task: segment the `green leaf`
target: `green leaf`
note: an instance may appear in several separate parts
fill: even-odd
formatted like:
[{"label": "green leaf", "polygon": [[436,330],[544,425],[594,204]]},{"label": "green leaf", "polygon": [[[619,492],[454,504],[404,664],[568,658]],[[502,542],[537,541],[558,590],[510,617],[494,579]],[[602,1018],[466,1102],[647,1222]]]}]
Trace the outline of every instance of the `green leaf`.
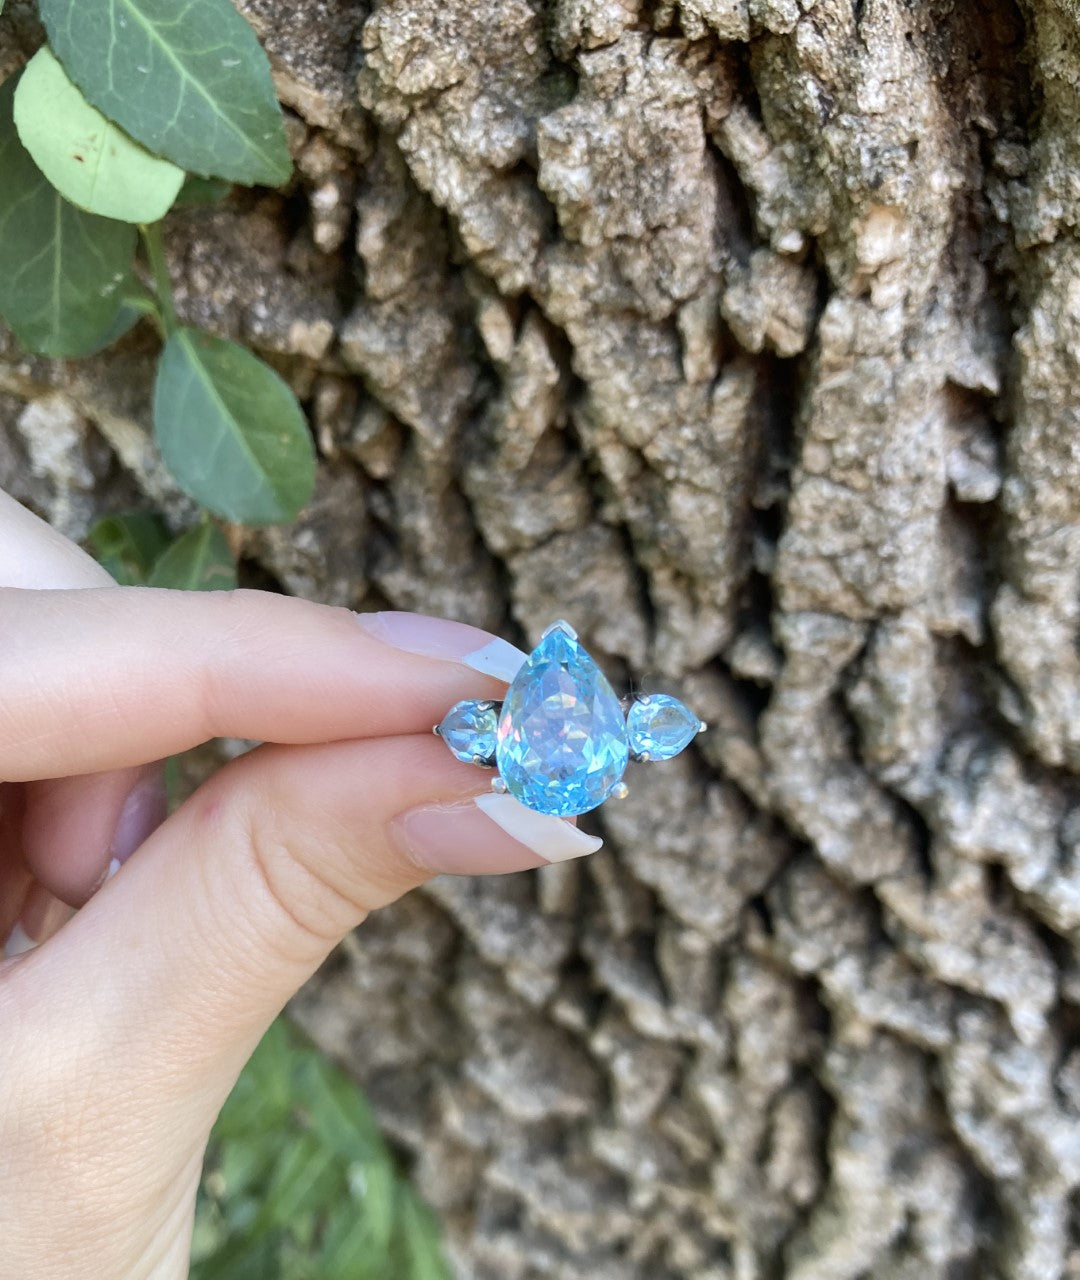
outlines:
[{"label": "green leaf", "polygon": [[86,539],[86,547],[120,585],[141,585],[145,583],[153,565],[168,544],[168,535],[160,519],[149,512],[133,512],[102,518],[90,530]]},{"label": "green leaf", "polygon": [[200,1267],[192,1270],[192,1280],[277,1280],[282,1275],[278,1257],[279,1243],[275,1237],[267,1236],[248,1242],[243,1240],[232,1242],[222,1253],[203,1262]]},{"label": "green leaf", "polygon": [[154,565],[147,582],[151,587],[206,591],[234,589],[237,584],[235,563],[227,542],[219,527],[207,519],[184,533],[163,552]]},{"label": "green leaf", "polygon": [[312,1135],[305,1134],[287,1148],[276,1167],[268,1187],[260,1215],[262,1225],[288,1229],[296,1232],[304,1216],[315,1213],[321,1204],[332,1200],[340,1184],[340,1173],[334,1153],[324,1149]]},{"label": "green leaf", "polygon": [[126,296],[113,319],[104,331],[92,342],[87,345],[79,354],[83,356],[94,355],[107,348],[127,334],[147,312],[145,308],[136,305]]},{"label": "green leaf", "polygon": [[90,102],[152,151],[193,172],[248,184],[281,185],[291,174],[291,161],[267,59],[251,28],[227,0],[57,0],[40,0],[39,9],[53,50]]},{"label": "green leaf", "polygon": [[347,1163],[368,1163],[384,1152],[383,1141],[375,1120],[365,1100],[348,1077],[329,1072],[321,1060],[313,1056],[297,1065],[296,1082],[306,1100],[307,1119],[312,1130],[326,1146],[333,1147]]},{"label": "green leaf", "polygon": [[449,1272],[439,1244],[437,1224],[432,1213],[407,1189],[402,1189],[403,1200],[401,1226],[406,1245],[411,1280],[450,1280]]},{"label": "green leaf", "polygon": [[262,1184],[281,1159],[283,1148],[288,1144],[281,1134],[254,1136],[250,1131],[246,1136],[246,1141],[229,1143],[223,1148],[217,1165],[216,1176],[230,1205],[235,1205],[250,1192],[254,1192],[254,1201],[257,1205],[262,1197]]},{"label": "green leaf", "polygon": [[169,211],[185,179],[183,170],[145,150],[89,103],[47,47],[36,53],[21,75],[15,96],[14,119],[21,141],[39,168],[67,200],[90,213],[138,224],[157,221]]},{"label": "green leaf", "polygon": [[353,1205],[347,1203],[336,1207],[330,1216],[324,1233],[320,1261],[320,1280],[358,1280],[369,1273],[368,1264],[372,1252],[365,1224],[362,1219],[358,1219]]},{"label": "green leaf", "polygon": [[303,412],[285,381],[243,347],[192,328],[180,328],[169,339],[161,355],[154,395],[155,433],[165,464],[181,487],[214,513],[236,522],[262,524],[292,520],[310,497],[314,486],[314,450]]},{"label": "green leaf", "polygon": [[207,178],[189,174],[176,200],[175,207],[196,207],[216,204],[225,199],[233,189],[233,183],[217,178]]},{"label": "green leaf", "polygon": [[29,349],[51,357],[75,357],[94,349],[117,315],[122,295],[130,281],[136,234],[134,227],[88,214],[67,203],[46,179],[20,143],[12,117],[16,78],[11,76],[0,89],[0,314]]},{"label": "green leaf", "polygon": [[[381,1256],[390,1250],[395,1224],[395,1214],[399,1206],[400,1183],[384,1149],[381,1159],[373,1159],[362,1166],[354,1166],[354,1181],[360,1194],[362,1214],[373,1251]],[[357,1170],[362,1176],[356,1178]]]}]

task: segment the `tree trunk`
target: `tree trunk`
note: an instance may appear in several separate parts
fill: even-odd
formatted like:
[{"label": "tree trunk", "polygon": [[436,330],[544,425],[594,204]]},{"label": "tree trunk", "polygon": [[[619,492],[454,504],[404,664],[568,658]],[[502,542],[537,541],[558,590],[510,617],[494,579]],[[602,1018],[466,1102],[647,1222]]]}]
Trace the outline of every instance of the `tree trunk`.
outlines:
[{"label": "tree trunk", "polygon": [[[931,1280],[1080,1278],[1080,794],[1080,393],[1080,2],[1062,0],[645,0],[245,0],[293,110],[294,188],[174,216],[169,233],[181,312],[270,353],[307,401],[322,457],[317,499],[295,527],[244,535],[248,579],[338,603],[450,613],[525,643],[563,615],[615,678],[681,693],[712,727],[683,758],[631,773],[631,796],[593,815],[607,847],[593,859],[497,880],[444,879],[367,922],[294,1006],[305,1027],[357,1072],[445,1220],[460,1276],[481,1280]],[[139,332],[104,357],[66,366],[0,352],[0,482],[78,537],[93,514],[149,499],[180,523],[191,513],[156,461],[146,433],[153,337]],[[0,30],[29,40],[25,6],[11,0]]]}]

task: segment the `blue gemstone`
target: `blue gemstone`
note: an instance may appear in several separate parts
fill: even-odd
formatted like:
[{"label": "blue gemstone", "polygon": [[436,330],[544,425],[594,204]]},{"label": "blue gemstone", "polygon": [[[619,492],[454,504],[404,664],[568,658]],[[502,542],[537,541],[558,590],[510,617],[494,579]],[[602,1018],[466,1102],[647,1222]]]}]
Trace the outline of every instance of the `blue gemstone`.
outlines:
[{"label": "blue gemstone", "polygon": [[487,762],[495,755],[498,720],[498,709],[496,704],[488,700],[465,700],[457,703],[450,709],[438,727],[438,733],[456,757],[467,763]]},{"label": "blue gemstone", "polygon": [[691,710],[674,697],[664,694],[651,694],[634,702],[627,715],[627,726],[630,749],[635,755],[647,755],[650,760],[667,760],[681,752],[700,731],[701,721]]},{"label": "blue gemstone", "polygon": [[509,792],[530,809],[563,817],[587,812],[602,803],[621,779],[628,761],[629,748],[623,711],[608,680],[570,632],[557,625],[546,634],[512,682],[504,700],[498,731],[497,765]]}]

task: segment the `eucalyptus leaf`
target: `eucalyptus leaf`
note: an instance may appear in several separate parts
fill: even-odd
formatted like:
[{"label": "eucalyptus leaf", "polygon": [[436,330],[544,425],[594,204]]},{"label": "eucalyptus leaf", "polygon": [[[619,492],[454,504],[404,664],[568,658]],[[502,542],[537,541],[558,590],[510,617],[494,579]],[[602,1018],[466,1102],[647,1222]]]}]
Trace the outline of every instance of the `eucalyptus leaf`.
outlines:
[{"label": "eucalyptus leaf", "polygon": [[162,353],[155,384],[153,412],[156,436],[165,464],[180,486],[209,510],[234,522],[262,524],[292,520],[310,497],[314,486],[314,450],[304,415],[290,389],[280,376],[240,345],[185,326],[171,335]]},{"label": "eucalyptus leaf", "polygon": [[53,50],[90,102],[153,152],[192,172],[247,184],[281,185],[292,170],[281,116],[266,57],[251,28],[228,0],[55,0],[40,0],[39,9]]},{"label": "eucalyptus leaf", "polygon": [[82,212],[63,199],[38,168],[19,140],[12,113],[17,79],[11,76],[0,88],[0,315],[29,349],[50,357],[78,357],[95,349],[118,315],[122,296],[130,284],[136,234],[133,226]]},{"label": "eucalyptus leaf", "polygon": [[185,180],[184,170],[148,152],[90,104],[46,46],[37,52],[23,71],[15,96],[14,117],[21,142],[43,173],[67,200],[90,213],[138,224],[157,221],[167,213]]},{"label": "eucalyptus leaf", "polygon": [[102,518],[90,530],[86,539],[86,547],[120,585],[144,585],[155,562],[169,544],[168,534],[158,516],[148,512],[131,512]]},{"label": "eucalyptus leaf", "polygon": [[234,589],[237,584],[235,562],[227,541],[218,526],[207,519],[198,525],[188,530],[169,546],[156,561],[147,580],[147,586],[176,589],[204,591]]}]

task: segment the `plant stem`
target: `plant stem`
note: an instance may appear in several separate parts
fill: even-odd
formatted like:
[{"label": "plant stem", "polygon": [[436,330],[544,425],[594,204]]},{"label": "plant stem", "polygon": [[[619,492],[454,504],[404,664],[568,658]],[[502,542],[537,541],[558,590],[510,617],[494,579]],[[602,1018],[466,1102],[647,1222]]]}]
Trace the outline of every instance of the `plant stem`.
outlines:
[{"label": "plant stem", "polygon": [[167,337],[161,311],[156,296],[136,282],[133,286],[132,291],[123,295],[122,302],[125,306],[130,307],[149,319],[163,341]]},{"label": "plant stem", "polygon": [[153,278],[156,292],[166,336],[170,336],[179,328],[175,307],[172,286],[167,265],[159,223],[140,226],[140,228]]}]

